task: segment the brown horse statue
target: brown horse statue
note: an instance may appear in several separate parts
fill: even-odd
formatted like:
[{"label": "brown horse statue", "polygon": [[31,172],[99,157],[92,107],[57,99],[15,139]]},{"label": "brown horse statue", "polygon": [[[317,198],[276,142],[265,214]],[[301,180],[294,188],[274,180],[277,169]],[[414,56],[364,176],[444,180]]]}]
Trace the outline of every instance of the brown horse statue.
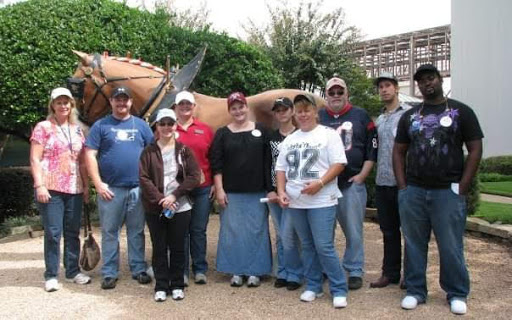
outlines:
[{"label": "brown horse statue", "polygon": [[[181,71],[187,70],[187,66],[193,71],[186,73],[178,72],[169,80],[172,85],[166,84],[167,73],[163,70],[148,63],[126,57],[117,57],[97,54],[91,55],[77,51],[73,51],[80,59],[80,63],[73,76],[68,82],[68,86],[77,100],[77,106],[81,121],[90,126],[98,119],[111,111],[108,99],[113,89],[119,86],[126,86],[132,90],[133,101],[132,113],[151,122],[158,108],[158,104],[163,100],[165,91],[171,92],[172,102],[177,92],[187,89],[198,71],[204,52],[193,60],[197,60],[194,64],[190,63],[184,67]],[[275,99],[285,96],[293,99],[298,94],[305,91],[290,89],[278,89],[263,92],[256,95],[247,97],[252,119],[271,128],[276,126],[271,110]],[[211,126],[213,130],[228,124],[231,119],[227,109],[227,98],[218,98],[193,92],[197,106],[195,110],[195,117]],[[325,100],[318,96],[314,96],[319,107],[325,106]]]}]

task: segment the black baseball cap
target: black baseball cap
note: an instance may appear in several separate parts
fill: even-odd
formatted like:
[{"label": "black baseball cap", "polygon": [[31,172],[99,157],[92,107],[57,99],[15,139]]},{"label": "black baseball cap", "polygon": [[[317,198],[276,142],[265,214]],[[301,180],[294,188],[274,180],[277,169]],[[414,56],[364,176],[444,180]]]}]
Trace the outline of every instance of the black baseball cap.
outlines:
[{"label": "black baseball cap", "polygon": [[432,72],[436,74],[437,76],[441,78],[441,76],[437,68],[432,64],[424,64],[419,67],[418,68],[415,73],[413,79],[416,81],[418,81],[420,77],[423,73]]},{"label": "black baseball cap", "polygon": [[126,87],[122,86],[114,89],[111,95],[111,98],[114,98],[120,95],[125,95],[129,98],[132,98],[130,89]]},{"label": "black baseball cap", "polygon": [[293,101],[294,105],[295,104],[300,101],[306,101],[310,103],[311,104],[316,107],[316,103],[314,97],[311,95],[307,93],[303,94],[300,94],[295,97]]},{"label": "black baseball cap", "polygon": [[272,108],[272,111],[275,111],[279,106],[283,106],[287,108],[293,108],[294,106],[292,101],[287,97],[280,97],[274,101],[274,104]]}]

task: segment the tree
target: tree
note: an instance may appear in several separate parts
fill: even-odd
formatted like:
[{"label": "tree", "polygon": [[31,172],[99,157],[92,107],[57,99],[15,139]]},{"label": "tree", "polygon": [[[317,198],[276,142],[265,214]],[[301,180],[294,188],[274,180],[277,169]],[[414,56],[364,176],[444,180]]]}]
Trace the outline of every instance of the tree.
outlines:
[{"label": "tree", "polygon": [[352,102],[365,107],[373,114],[378,107],[378,100],[375,96],[375,91],[370,80],[366,76],[363,70],[358,67],[352,60],[342,54],[360,39],[360,32],[355,26],[346,26],[344,12],[341,7],[334,10],[329,13],[322,13],[322,1],[311,2],[300,2],[296,7],[286,0],[281,0],[279,4],[267,7],[270,18],[268,25],[260,27],[250,20],[249,25],[244,27],[248,35],[248,42],[262,48],[272,60],[273,64],[281,73],[287,87],[322,92],[326,81],[331,77],[336,74],[345,79],[349,87]]},{"label": "tree", "polygon": [[53,87],[65,85],[65,79],[72,74],[78,61],[71,49],[90,53],[108,51],[112,55],[124,56],[128,50],[135,57],[163,67],[167,55],[171,55],[171,63],[183,65],[193,58],[200,48],[206,43],[209,47],[201,72],[192,85],[193,89],[205,94],[224,96],[236,88],[245,87],[247,93],[251,94],[282,86],[282,79],[262,50],[226,35],[213,33],[206,30],[196,31],[171,25],[169,13],[159,8],[153,13],[143,10],[135,9],[111,0],[31,0],[0,9],[0,130],[28,139],[32,125],[45,117],[49,94]]}]

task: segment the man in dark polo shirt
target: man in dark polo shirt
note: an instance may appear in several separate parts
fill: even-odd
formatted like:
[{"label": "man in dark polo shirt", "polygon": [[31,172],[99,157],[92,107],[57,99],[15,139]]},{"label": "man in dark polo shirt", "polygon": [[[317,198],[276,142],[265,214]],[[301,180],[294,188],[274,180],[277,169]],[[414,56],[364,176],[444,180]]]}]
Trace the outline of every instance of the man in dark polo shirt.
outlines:
[{"label": "man in dark polo shirt", "polygon": [[365,181],[371,170],[377,158],[377,135],[374,123],[364,109],[353,106],[348,99],[348,89],[343,79],[335,77],[327,82],[325,91],[326,93],[327,107],[319,111],[320,124],[334,128],[340,135],[343,142],[348,163],[338,178],[338,186],[343,196],[339,200],[337,211],[337,219],[341,226],[346,238],[346,248],[342,264],[349,277],[348,286],[351,290],[359,289],[362,285],[362,279],[364,272],[364,248],[363,225],[366,209],[367,195]]},{"label": "man in dark polo shirt", "polygon": [[[458,101],[444,97],[442,85],[443,81],[436,67],[430,64],[419,66],[414,76],[424,99],[422,104],[405,112],[399,122],[393,152],[393,165],[399,191],[399,207],[401,224],[406,246],[405,269],[405,284],[408,291],[400,306],[405,309],[415,309],[419,303],[425,303],[427,297],[426,274],[429,241],[433,230],[439,251],[440,261],[440,285],[447,294],[447,299],[453,314],[465,314],[467,310],[466,299],[469,293],[469,277],[464,257],[464,246],[463,239],[467,213],[466,196],[481,159],[483,134],[478,121],[472,109]],[[464,160],[463,144],[469,153]]]}]

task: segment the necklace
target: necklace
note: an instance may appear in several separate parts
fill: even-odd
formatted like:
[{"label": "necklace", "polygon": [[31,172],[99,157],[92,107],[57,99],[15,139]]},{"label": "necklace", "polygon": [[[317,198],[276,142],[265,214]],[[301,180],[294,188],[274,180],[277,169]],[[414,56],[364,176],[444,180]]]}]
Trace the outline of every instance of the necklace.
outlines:
[{"label": "necklace", "polygon": [[[451,126],[453,122],[452,115],[452,111],[448,104],[448,100],[449,99],[445,98],[445,108],[443,112],[440,114],[445,114],[439,121],[439,122],[441,126],[446,128]],[[419,111],[418,110],[419,116],[419,121],[417,121],[417,126],[418,124],[420,128],[423,121],[423,114],[422,114],[424,107],[424,102],[423,102],[421,107]]]},{"label": "necklace", "polygon": [[71,153],[73,153],[72,144],[72,137],[70,131],[70,125],[68,121],[68,123],[67,130],[68,128],[68,132],[67,136],[64,130],[56,117],[54,117],[54,118],[58,125],[67,142],[68,142],[68,147]]}]

